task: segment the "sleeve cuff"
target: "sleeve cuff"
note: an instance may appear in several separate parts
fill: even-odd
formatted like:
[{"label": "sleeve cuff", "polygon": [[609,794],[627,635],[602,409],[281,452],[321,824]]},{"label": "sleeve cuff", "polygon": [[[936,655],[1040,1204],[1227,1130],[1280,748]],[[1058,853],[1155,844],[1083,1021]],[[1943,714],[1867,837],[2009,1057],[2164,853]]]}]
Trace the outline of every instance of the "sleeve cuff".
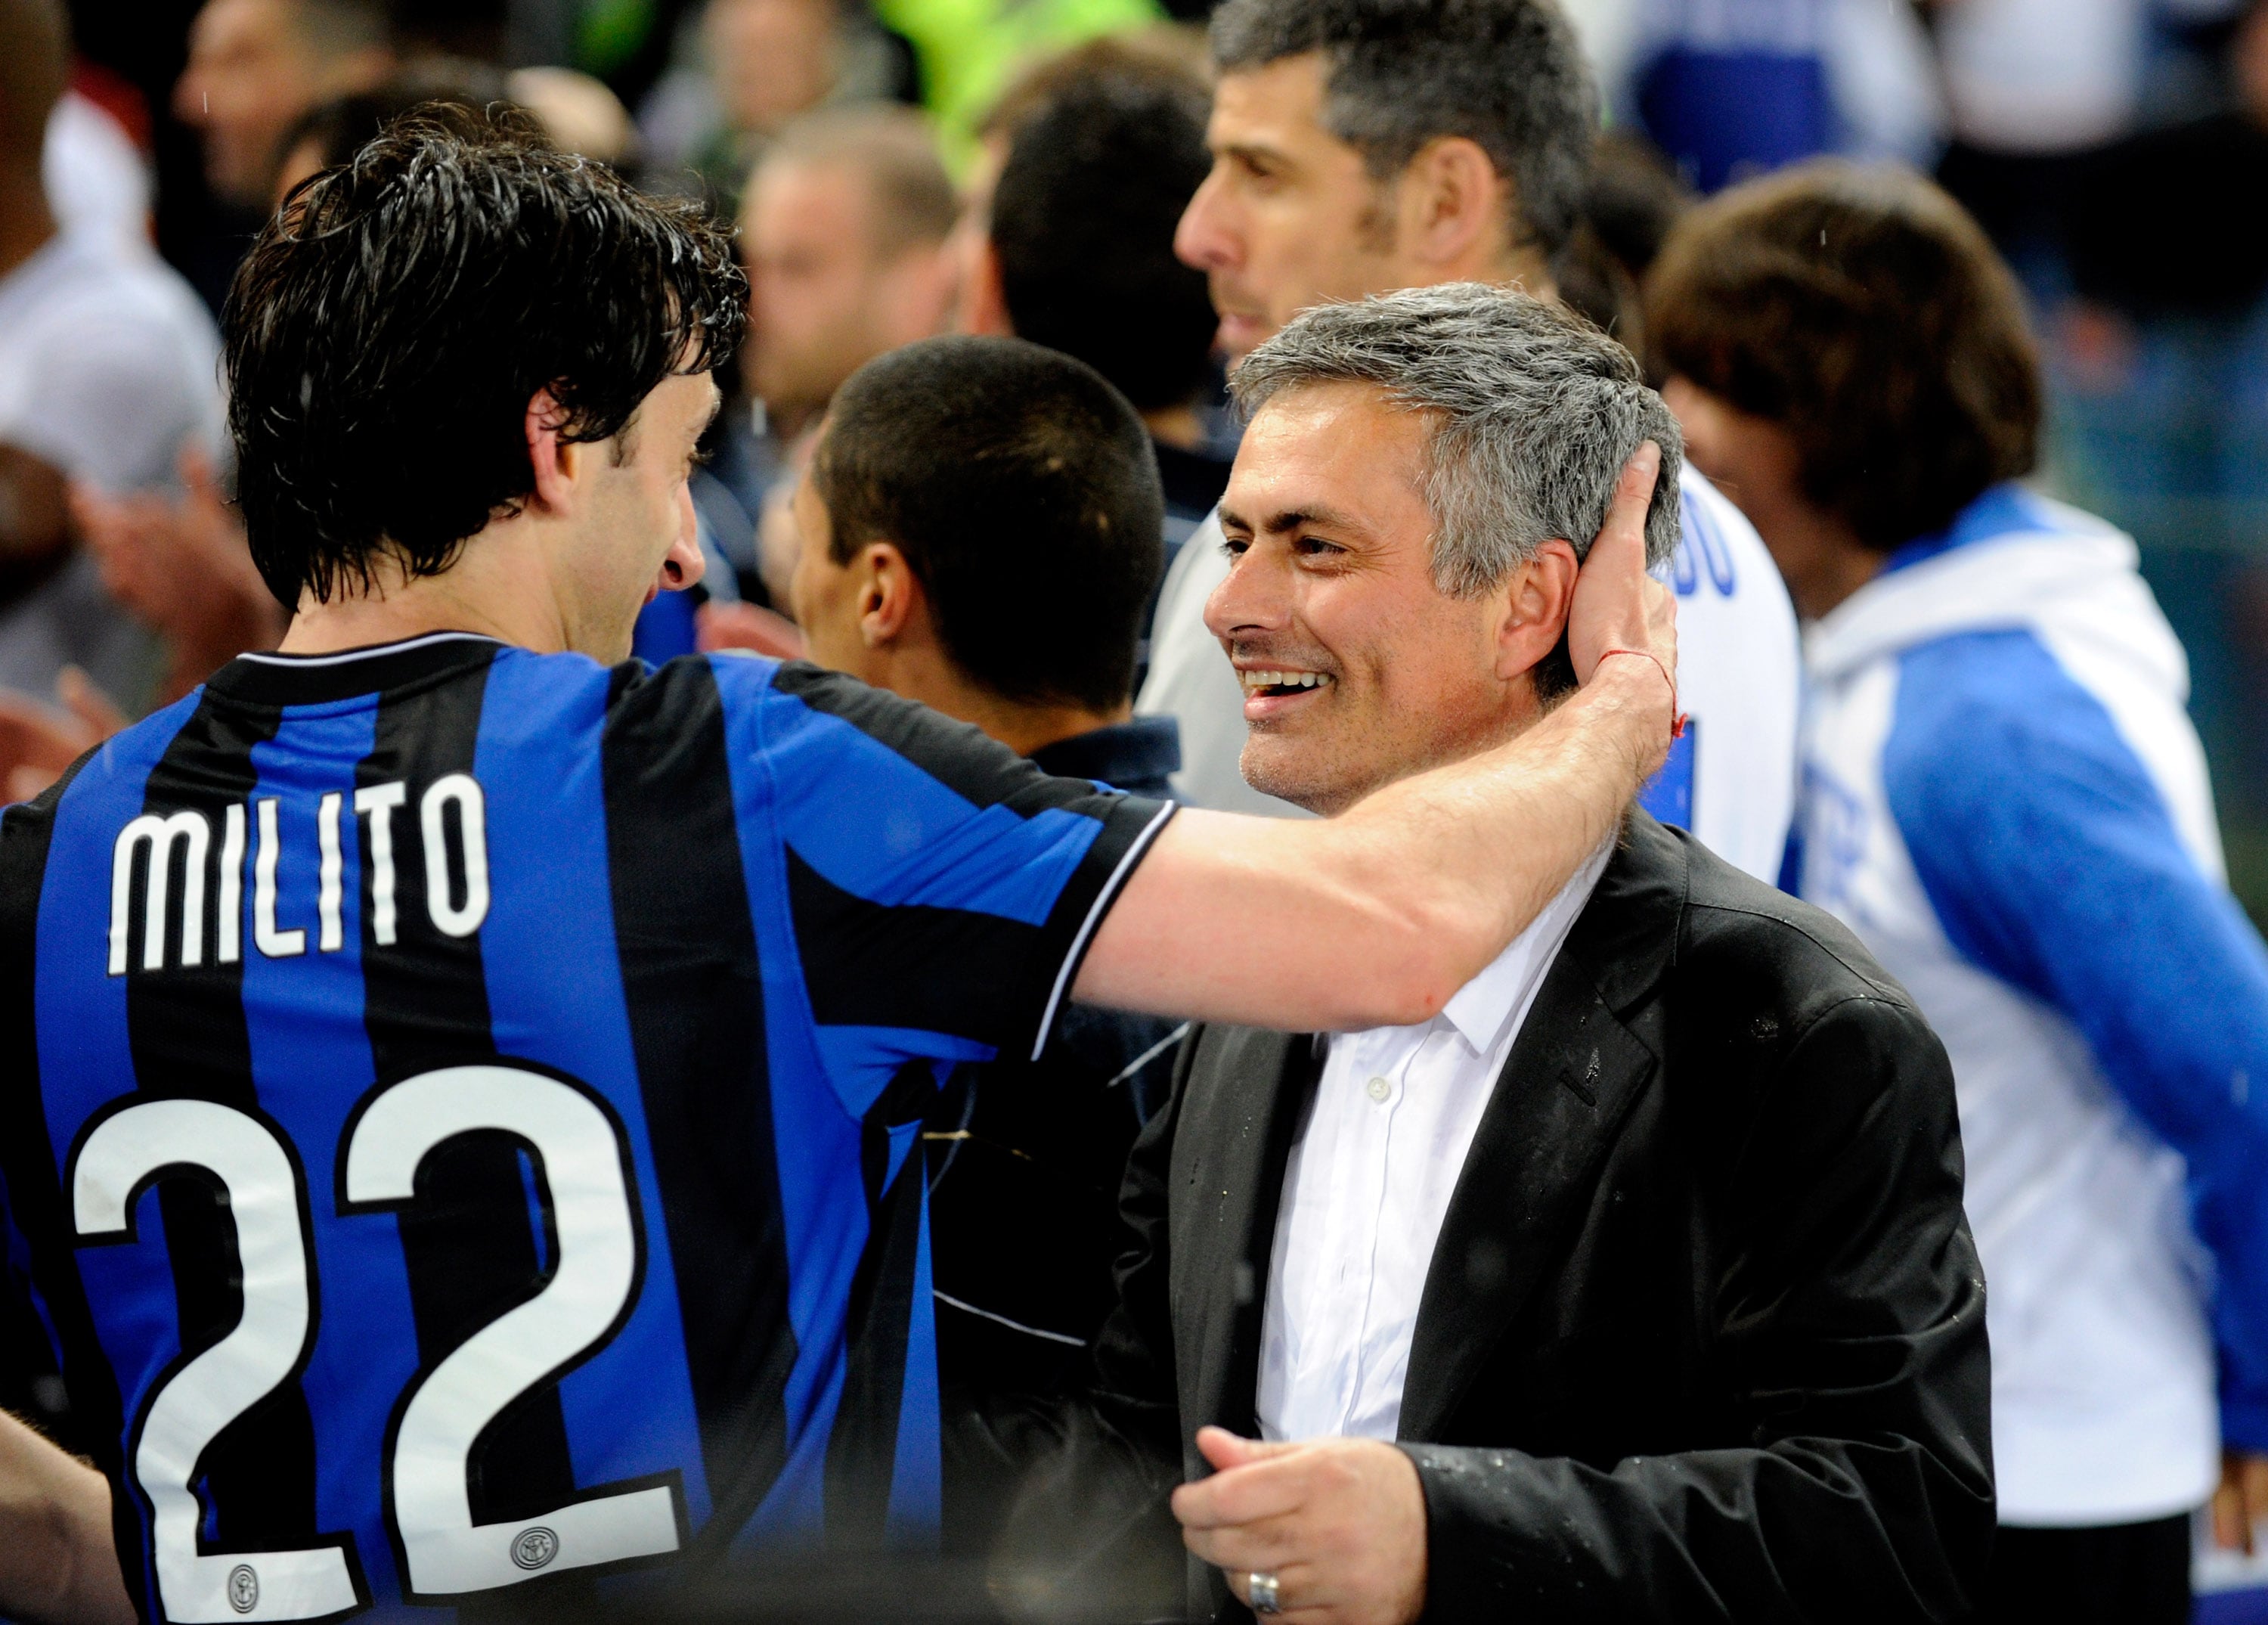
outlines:
[{"label": "sleeve cuff", "polygon": [[1152,844],[1176,809],[1176,804],[1121,795],[1104,816],[1103,827],[1061,894],[1047,922],[1038,957],[1041,966],[1053,965],[1053,979],[1031,1040],[1028,1055],[1035,1062],[1040,1057],[1098,927]]}]

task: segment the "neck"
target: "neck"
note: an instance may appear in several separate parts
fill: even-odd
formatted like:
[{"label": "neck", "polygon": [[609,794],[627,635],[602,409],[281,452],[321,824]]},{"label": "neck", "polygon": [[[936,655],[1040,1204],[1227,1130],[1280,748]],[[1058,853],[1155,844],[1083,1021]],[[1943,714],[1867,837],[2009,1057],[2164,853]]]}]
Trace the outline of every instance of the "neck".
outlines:
[{"label": "neck", "polygon": [[0,277],[13,271],[55,237],[56,228],[35,160],[28,168],[18,163],[0,171]]},{"label": "neck", "polygon": [[1808,621],[1825,616],[1880,574],[1886,556],[1862,544],[1846,525],[1798,496],[1779,502],[1760,501],[1745,491],[1742,504],[1781,570],[1800,617]]},{"label": "neck", "polygon": [[1020,755],[1027,755],[1062,741],[1125,720],[1131,715],[1131,700],[1103,711],[1074,704],[1027,703],[1007,699],[975,683],[946,659],[941,650],[918,646],[892,650],[878,668],[864,674],[874,685],[922,703],[952,719],[971,724]]},{"label": "neck", "polygon": [[1309,789],[1288,779],[1282,784],[1254,781],[1253,787],[1290,801],[1322,816],[1336,818],[1389,786],[1506,745],[1533,728],[1565,697],[1541,702],[1533,680],[1524,675],[1506,688],[1497,701],[1460,719],[1447,709],[1435,719],[1440,732],[1418,743],[1407,759],[1381,766],[1373,776],[1359,782],[1343,782]]},{"label": "neck", "polygon": [[1528,247],[1505,252],[1493,252],[1476,256],[1473,264],[1453,276],[1444,276],[1440,281],[1475,280],[1514,287],[1539,299],[1557,301],[1558,291],[1547,258]]},{"label": "neck", "polygon": [[445,631],[476,632],[541,653],[556,653],[572,646],[564,619],[549,591],[529,591],[530,581],[543,581],[539,560],[524,557],[537,551],[537,538],[526,533],[523,517],[494,522],[467,542],[456,562],[438,575],[410,578],[392,555],[379,555],[368,584],[349,580],[325,602],[304,591],[278,649],[284,654],[325,654],[387,643]]}]

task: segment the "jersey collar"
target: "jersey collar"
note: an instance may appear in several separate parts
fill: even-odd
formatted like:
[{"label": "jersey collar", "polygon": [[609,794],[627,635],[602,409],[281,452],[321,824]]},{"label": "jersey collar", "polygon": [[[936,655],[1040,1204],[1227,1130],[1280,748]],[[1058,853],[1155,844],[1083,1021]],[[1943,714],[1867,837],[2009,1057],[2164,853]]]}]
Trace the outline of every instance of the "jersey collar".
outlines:
[{"label": "jersey collar", "polygon": [[488,635],[461,632],[440,632],[361,648],[310,656],[268,653],[241,654],[210,678],[208,686],[221,694],[257,705],[319,704],[396,688],[463,667],[485,664],[509,646]]}]

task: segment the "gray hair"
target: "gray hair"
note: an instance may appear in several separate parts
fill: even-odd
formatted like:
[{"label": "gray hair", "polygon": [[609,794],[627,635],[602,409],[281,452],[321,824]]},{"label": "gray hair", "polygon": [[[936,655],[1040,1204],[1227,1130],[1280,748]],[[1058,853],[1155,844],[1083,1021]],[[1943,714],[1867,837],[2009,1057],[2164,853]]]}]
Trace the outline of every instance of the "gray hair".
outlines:
[{"label": "gray hair", "polygon": [[1572,234],[1580,214],[1599,120],[1599,98],[1576,35],[1554,0],[1226,0],[1213,14],[1209,31],[1215,65],[1223,72],[1260,68],[1279,59],[1318,51],[1326,68],[1323,122],[1333,134],[1361,152],[1373,181],[1395,180],[1428,142],[1445,136],[1467,137],[1483,148],[1498,174],[1513,183],[1513,244],[1535,244],[1546,256],[1557,254]]},{"label": "gray hair", "polygon": [[1625,348],[1563,307],[1488,284],[1464,283],[1412,289],[1354,302],[1320,305],[1304,313],[1245,358],[1230,382],[1236,404],[1248,417],[1283,391],[1344,381],[1375,385],[1399,404],[1432,417],[1422,492],[1433,518],[1432,575],[1443,593],[1469,598],[1493,590],[1548,540],[1565,539],[1583,559],[1603,523],[1623,467],[1646,439],[1658,443],[1663,459],[1646,519],[1646,560],[1657,565],[1672,553],[1680,536],[1679,471],[1683,445],[1677,423]]}]

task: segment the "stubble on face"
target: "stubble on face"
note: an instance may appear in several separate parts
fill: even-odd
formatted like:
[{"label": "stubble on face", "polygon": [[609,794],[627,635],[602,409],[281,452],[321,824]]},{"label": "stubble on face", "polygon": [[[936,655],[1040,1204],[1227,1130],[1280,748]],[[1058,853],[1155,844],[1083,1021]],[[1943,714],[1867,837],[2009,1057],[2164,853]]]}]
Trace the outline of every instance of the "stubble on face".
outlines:
[{"label": "stubble on face", "polygon": [[1184,227],[1183,257],[1206,271],[1224,351],[1236,359],[1258,346],[1304,309],[1327,300],[1359,298],[1402,285],[1396,255],[1396,189],[1373,177],[1360,153],[1324,124],[1325,63],[1320,54],[1307,54],[1224,75],[1207,134],[1216,165]]},{"label": "stubble on face", "polygon": [[1230,577],[1207,605],[1207,620],[1244,684],[1248,736],[1240,767],[1253,787],[1326,816],[1344,810],[1384,785],[1496,742],[1533,719],[1533,683],[1498,676],[1492,600],[1453,598],[1436,587],[1432,570],[1432,518],[1421,493],[1431,420],[1392,403],[1373,385],[1334,384],[1289,391],[1263,407],[1248,431],[1221,510],[1233,561]]}]

